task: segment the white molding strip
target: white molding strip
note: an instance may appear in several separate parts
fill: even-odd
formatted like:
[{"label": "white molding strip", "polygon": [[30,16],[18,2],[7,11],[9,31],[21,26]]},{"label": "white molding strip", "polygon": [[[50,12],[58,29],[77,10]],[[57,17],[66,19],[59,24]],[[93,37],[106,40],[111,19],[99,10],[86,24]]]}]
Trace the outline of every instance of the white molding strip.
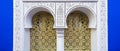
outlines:
[{"label": "white molding strip", "polygon": [[25,1],[49,1],[53,2],[53,1],[57,2],[60,1],[64,1],[65,2],[66,1],[71,2],[75,1],[73,2],[84,1],[99,1],[97,0],[22,0]]}]

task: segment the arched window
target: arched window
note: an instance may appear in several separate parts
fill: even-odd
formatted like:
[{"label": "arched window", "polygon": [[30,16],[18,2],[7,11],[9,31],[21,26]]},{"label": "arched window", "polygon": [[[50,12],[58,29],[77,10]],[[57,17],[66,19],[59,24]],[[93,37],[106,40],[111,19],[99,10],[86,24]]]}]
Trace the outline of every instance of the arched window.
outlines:
[{"label": "arched window", "polygon": [[65,34],[64,32],[65,38],[64,36],[65,40],[64,38],[65,44],[64,42],[65,46],[65,51],[91,51],[91,30],[92,29],[88,28],[89,20],[87,16],[87,15],[82,12],[78,11],[73,11],[75,12],[70,13],[67,18],[67,24],[68,28],[66,29],[65,30]]},{"label": "arched window", "polygon": [[32,24],[33,24],[31,29],[30,30],[30,51],[56,51],[56,32],[54,28],[53,29],[54,20],[52,15],[46,12],[44,12],[42,11],[37,13],[33,16],[32,20]]}]

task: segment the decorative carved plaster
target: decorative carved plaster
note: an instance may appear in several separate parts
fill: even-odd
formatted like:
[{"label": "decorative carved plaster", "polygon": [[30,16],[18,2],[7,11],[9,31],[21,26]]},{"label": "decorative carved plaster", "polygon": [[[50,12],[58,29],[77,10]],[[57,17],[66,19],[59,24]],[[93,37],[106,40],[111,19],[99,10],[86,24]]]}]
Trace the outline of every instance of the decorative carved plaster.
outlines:
[{"label": "decorative carved plaster", "polygon": [[[24,2],[24,14],[26,14],[30,9],[34,7],[45,6],[49,8],[55,13],[55,15],[53,15],[55,17],[55,25],[54,25],[54,28],[60,27],[59,28],[66,28],[68,26],[66,25],[66,21],[65,20],[66,20],[66,18],[62,18],[62,17],[66,17],[64,15],[67,14],[67,13],[72,8],[76,6],[86,6],[90,8],[93,10],[92,12],[95,12],[96,13],[96,2],[73,2],[72,4],[71,2],[62,2],[62,3],[58,3],[58,2]],[[57,14],[59,10],[58,10],[58,7],[60,8],[60,4],[62,8],[61,9],[63,9],[61,11],[63,10],[62,14],[61,15]],[[59,17],[59,16],[61,16]],[[60,12],[61,13],[61,12]],[[56,16],[55,15],[56,15]],[[61,18],[60,17],[61,17]],[[59,18],[60,18],[60,19]],[[59,23],[58,23],[59,22]]]},{"label": "decorative carved plaster", "polygon": [[93,10],[93,13],[94,11],[96,15],[96,8],[97,10],[96,6],[97,8],[96,2],[70,2],[72,3],[67,2],[66,5],[66,15],[69,10],[70,9],[76,6],[85,6]]},{"label": "decorative carved plaster", "polygon": [[19,0],[15,0],[14,3],[14,36],[13,34],[14,40],[13,39],[14,43],[13,41],[14,45],[13,43],[14,49],[12,50],[17,51],[22,51],[22,47],[23,48],[21,44],[22,44],[22,38],[21,34],[24,33],[22,31],[22,27],[23,29],[21,22],[22,24],[22,12],[21,8],[22,4],[21,6],[21,1]]},{"label": "decorative carved plaster", "polygon": [[[39,12],[39,11],[47,11],[47,12],[50,12],[53,15],[53,17],[55,17],[55,3],[43,2],[42,3],[41,2],[39,3],[39,2],[24,2],[24,18],[25,18],[25,22],[24,23],[25,23],[25,26],[26,28],[31,28],[32,26],[31,20],[28,20],[28,18],[27,17],[30,17],[30,19],[32,19],[32,17],[36,12]],[[31,24],[26,24],[29,21]],[[30,16],[28,16],[29,13],[31,13],[31,15]],[[42,9],[38,7],[43,7]],[[35,13],[31,13],[31,12],[35,12]],[[37,9],[37,10],[36,10]],[[32,11],[31,10],[32,10]],[[33,14],[33,15],[32,14]]]},{"label": "decorative carved plaster", "polygon": [[44,6],[50,8],[55,14],[55,3],[47,2],[24,2],[24,14],[28,12],[31,8],[36,7]]},{"label": "decorative carved plaster", "polygon": [[100,51],[108,51],[108,40],[107,42],[108,38],[107,27],[107,0],[100,0],[99,4],[100,6],[100,28],[99,26],[100,30],[99,28],[100,32],[99,34],[100,38],[99,40],[100,44]]},{"label": "decorative carved plaster", "polygon": [[64,25],[65,22],[65,18],[64,20],[65,14],[64,15],[65,7],[65,3],[56,3],[56,18],[55,27],[58,28],[64,28],[65,27],[65,23]]},{"label": "decorative carved plaster", "polygon": [[[28,11],[29,10],[33,7],[36,6],[38,7],[42,5],[47,7],[51,9],[55,14],[56,16],[56,6],[59,6],[54,3],[56,2],[33,2],[35,1],[31,2],[33,1],[29,2],[24,2],[21,0],[14,0],[14,28],[13,32],[14,30],[14,36],[13,34],[14,38],[13,42],[14,40],[13,45],[13,51],[23,51],[22,47],[23,48],[25,48],[21,45],[23,45],[23,39],[25,38],[22,38],[24,33],[22,32],[24,31],[23,28],[24,28],[22,23],[23,23],[24,20],[23,19],[22,13],[24,16]],[[82,7],[82,5],[86,6],[90,8],[96,13],[98,13],[98,10],[100,15],[97,17],[101,18],[99,20],[98,18],[96,19],[100,21],[96,23],[98,24],[96,25],[100,25],[97,27],[98,34],[97,32],[98,37],[97,35],[98,39],[97,38],[99,46],[98,49],[99,47],[98,51],[108,51],[108,49],[107,44],[108,46],[107,42],[108,38],[107,40],[108,36],[107,38],[108,35],[107,30],[107,0],[100,0],[97,2],[72,2],[74,3],[68,2],[64,2],[66,3],[65,7],[67,8],[63,11],[66,12],[63,14],[66,14],[69,9],[77,5],[81,5]],[[97,7],[99,6],[99,11]],[[66,20],[64,17],[64,22]],[[64,24],[66,24],[65,22]],[[25,6],[22,6],[23,5]]]}]

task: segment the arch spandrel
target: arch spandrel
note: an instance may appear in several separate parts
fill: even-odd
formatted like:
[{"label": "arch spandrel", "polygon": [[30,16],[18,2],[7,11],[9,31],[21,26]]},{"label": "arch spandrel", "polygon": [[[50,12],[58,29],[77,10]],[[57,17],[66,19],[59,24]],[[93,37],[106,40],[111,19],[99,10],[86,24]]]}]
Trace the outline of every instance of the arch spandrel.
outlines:
[{"label": "arch spandrel", "polygon": [[37,13],[37,12],[44,11],[49,13],[52,14],[53,18],[55,17],[55,14],[49,7],[45,6],[42,6],[38,7],[33,7],[28,10],[24,16],[25,16],[24,27],[27,28],[32,28],[32,19],[33,15]]},{"label": "arch spandrel", "polygon": [[68,15],[72,12],[76,11],[80,11],[84,13],[88,16],[89,20],[89,26],[87,27],[92,28],[96,28],[97,25],[96,24],[97,21],[96,18],[97,20],[96,13],[93,11],[94,10],[86,6],[78,5],[76,6],[75,6],[69,9],[66,14],[66,18],[64,19],[66,19]]}]

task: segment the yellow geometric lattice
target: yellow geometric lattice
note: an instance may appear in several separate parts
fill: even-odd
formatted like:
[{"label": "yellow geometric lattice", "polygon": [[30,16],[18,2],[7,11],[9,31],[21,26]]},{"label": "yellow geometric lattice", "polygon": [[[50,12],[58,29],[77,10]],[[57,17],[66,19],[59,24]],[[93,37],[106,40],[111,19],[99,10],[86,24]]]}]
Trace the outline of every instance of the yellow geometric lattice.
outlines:
[{"label": "yellow geometric lattice", "polygon": [[36,13],[33,17],[32,22],[33,25],[31,26],[34,27],[30,29],[30,51],[56,51],[56,33],[55,29],[53,29],[54,20],[52,15],[48,13],[44,12],[40,12]]},{"label": "yellow geometric lattice", "polygon": [[89,22],[88,18],[84,13],[80,12],[76,12],[78,11],[74,12],[70,14],[69,15],[67,19],[67,24],[68,28],[66,29],[65,30],[65,39],[64,37],[65,43],[65,51],[91,51],[91,29],[88,28],[88,24]]}]

